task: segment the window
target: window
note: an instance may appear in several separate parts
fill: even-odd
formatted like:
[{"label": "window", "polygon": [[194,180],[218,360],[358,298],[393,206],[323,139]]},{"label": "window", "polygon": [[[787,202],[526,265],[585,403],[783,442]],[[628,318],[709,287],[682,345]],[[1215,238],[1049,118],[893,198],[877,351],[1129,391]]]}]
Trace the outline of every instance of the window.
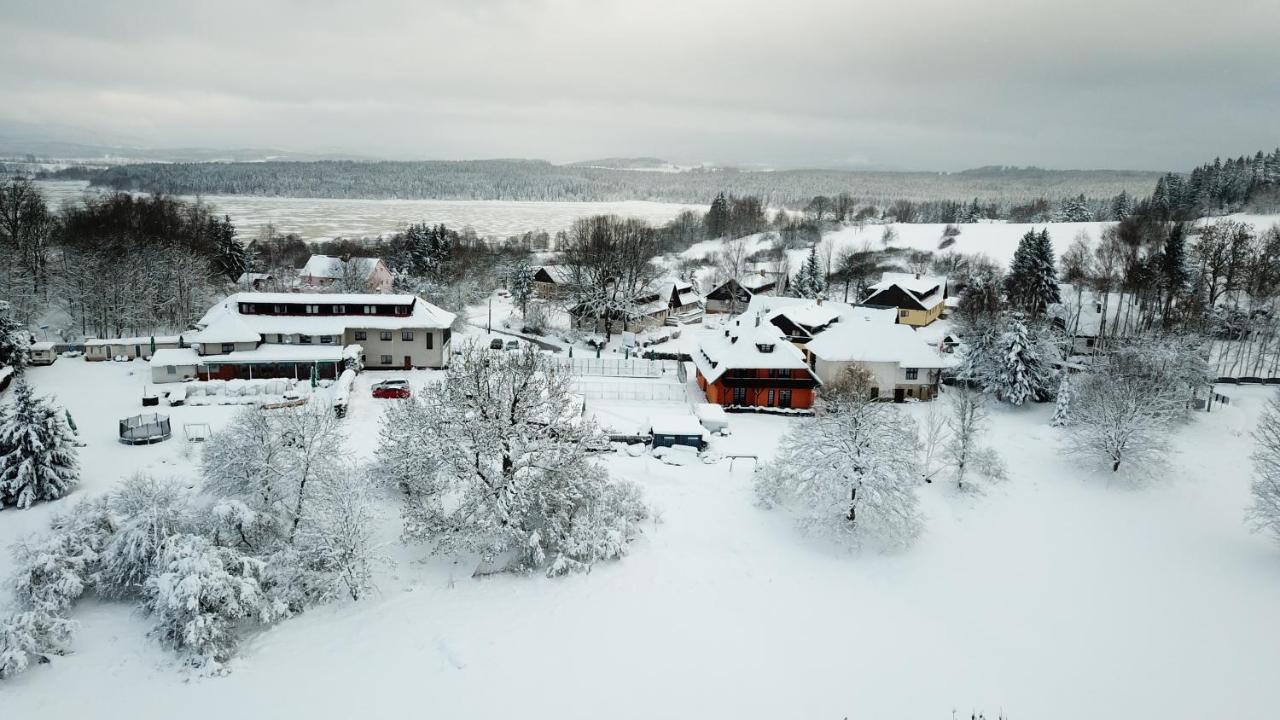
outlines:
[{"label": "window", "polygon": [[312,340],[311,336],[299,334],[299,344],[311,344]]},{"label": "window", "polygon": [[774,345],[767,343],[757,343],[757,349],[762,353],[771,353],[774,349]]},{"label": "window", "polygon": [[369,305],[365,305],[363,309],[364,314],[375,314],[375,306]]},{"label": "window", "polygon": [[733,389],[733,405],[746,405],[746,393],[745,388],[737,387]]},{"label": "window", "polygon": [[176,375],[176,366],[166,366],[166,374],[171,375]]},{"label": "window", "polygon": [[784,369],[769,369],[769,377],[777,379],[778,378],[790,378],[790,370]]},{"label": "window", "polygon": [[333,314],[341,315],[345,313],[345,305],[333,305],[332,310]]},{"label": "window", "polygon": [[321,335],[319,339],[320,344],[333,344],[334,339],[333,336],[327,335]]},{"label": "window", "polygon": [[778,407],[785,408],[789,408],[791,405],[791,398],[792,392],[788,389],[784,389],[779,392],[779,400]]},{"label": "window", "polygon": [[[442,343],[446,344],[450,342],[451,336],[451,330],[447,328],[442,331]],[[430,344],[430,339],[428,341]],[[430,345],[427,346],[430,347]]]},{"label": "window", "polygon": [[401,316],[406,316],[410,314],[411,307],[407,306],[395,306],[395,314]]},{"label": "window", "polygon": [[908,317],[910,311],[906,310],[900,310],[899,313],[899,317],[903,318]]},{"label": "window", "polygon": [[274,307],[274,313],[279,314],[284,314],[286,311],[286,306],[282,304],[275,304]]},{"label": "window", "polygon": [[393,337],[393,333],[390,331],[380,331],[380,341],[392,341]]},{"label": "window", "polygon": [[319,305],[306,305],[306,314],[319,314]]},{"label": "window", "polygon": [[249,303],[244,303],[240,305],[240,309],[243,314],[254,314],[256,310],[256,305]]},{"label": "window", "polygon": [[767,405],[771,407],[775,404],[775,389],[769,389],[767,393]]},{"label": "window", "polygon": [[905,371],[905,376],[907,380],[917,380],[918,376],[919,368],[907,368]]},{"label": "window", "polygon": [[221,343],[221,351],[224,355],[232,352],[236,349],[234,343]]},{"label": "window", "polygon": [[282,343],[284,342],[283,335],[281,334],[276,334],[276,342],[278,343]]},{"label": "window", "polygon": [[402,333],[402,340],[407,342],[409,341],[413,341],[414,337],[413,331],[409,330],[403,330]]},{"label": "window", "polygon": [[391,355],[380,355],[380,364],[385,365],[391,365],[393,361]]},{"label": "window", "polygon": [[357,341],[363,341],[367,340],[367,331],[361,330],[355,330],[354,333],[354,339]]},{"label": "window", "polygon": [[1096,342],[1095,338],[1086,338],[1086,347],[1091,348],[1095,347]]}]

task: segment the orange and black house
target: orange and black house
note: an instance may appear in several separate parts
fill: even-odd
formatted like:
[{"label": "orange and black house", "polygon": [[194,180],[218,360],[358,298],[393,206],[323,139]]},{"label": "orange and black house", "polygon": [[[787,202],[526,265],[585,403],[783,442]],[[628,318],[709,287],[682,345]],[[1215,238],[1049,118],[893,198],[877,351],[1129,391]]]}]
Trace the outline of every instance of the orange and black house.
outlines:
[{"label": "orange and black house", "polygon": [[[741,325],[744,319],[739,319],[724,331],[723,336],[714,336],[703,341],[692,358],[697,369],[696,380],[709,402],[728,407],[752,407],[790,409],[807,409],[812,407],[816,389],[820,382],[808,366],[802,352],[786,339],[772,323]],[[754,319],[747,318],[746,323],[754,323]]]}]

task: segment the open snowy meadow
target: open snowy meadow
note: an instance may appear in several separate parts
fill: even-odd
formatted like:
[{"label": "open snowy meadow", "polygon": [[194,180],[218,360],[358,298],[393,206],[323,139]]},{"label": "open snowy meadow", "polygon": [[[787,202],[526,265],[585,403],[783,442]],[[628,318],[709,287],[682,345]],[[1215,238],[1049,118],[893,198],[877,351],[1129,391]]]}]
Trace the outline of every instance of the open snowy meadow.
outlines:
[{"label": "open snowy meadow", "polygon": [[[518,717],[947,718],[976,712],[1020,718],[1269,718],[1280,705],[1280,688],[1272,679],[1280,660],[1275,608],[1280,607],[1280,548],[1245,527],[1252,429],[1270,389],[1230,386],[1230,401],[1177,427],[1168,463],[1141,482],[1119,482],[1060,455],[1061,430],[1049,426],[1052,404],[993,408],[990,438],[1009,466],[1009,479],[979,495],[959,494],[944,484],[921,486],[925,534],[911,549],[895,554],[853,554],[805,538],[786,516],[755,505],[750,459],[677,467],[619,452],[600,456],[610,473],[639,482],[655,512],[627,557],[563,579],[510,575],[472,579],[472,563],[454,563],[399,541],[398,503],[388,492],[380,534],[395,565],[380,571],[377,594],[359,602],[324,605],[250,638],[225,677],[204,677],[183,669],[174,655],[146,634],[152,623],[129,603],[82,602],[73,653],[7,681],[0,695],[2,717],[183,718]],[[175,438],[155,446],[129,447],[116,442],[116,419],[138,413],[148,366],[66,358],[28,372],[38,393],[54,395],[75,416],[82,438],[83,483],[66,499],[0,514],[0,543],[7,545],[85,497],[105,492],[134,471],[194,479],[202,448],[181,439],[184,423],[224,427],[238,408],[199,406],[170,408]],[[711,440],[714,453],[772,457],[779,437],[799,419],[732,414],[732,435]],[[370,398],[369,384],[388,375],[362,373],[344,424],[350,449],[362,459],[374,454],[379,418],[391,401]],[[680,404],[587,401],[601,419],[640,418]],[[403,373],[418,390],[434,373]],[[13,559],[0,554],[0,574],[9,574]],[[906,406],[920,416],[928,405]]]}]

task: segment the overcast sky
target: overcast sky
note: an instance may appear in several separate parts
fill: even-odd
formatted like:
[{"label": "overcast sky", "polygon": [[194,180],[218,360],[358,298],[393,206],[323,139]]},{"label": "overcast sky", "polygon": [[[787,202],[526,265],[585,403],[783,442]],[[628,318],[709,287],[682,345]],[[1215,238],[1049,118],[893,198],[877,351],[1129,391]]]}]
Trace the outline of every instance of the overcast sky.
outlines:
[{"label": "overcast sky", "polygon": [[1280,0],[945,0],[814,1],[584,0],[543,1],[485,0],[246,2],[0,0],[0,120],[72,126],[149,146],[274,147],[301,152],[334,151],[400,158],[538,157],[556,161],[643,155],[690,161],[793,166],[865,165],[945,171],[994,163],[1075,168],[1183,169],[1216,155],[1235,155],[1280,144]]}]

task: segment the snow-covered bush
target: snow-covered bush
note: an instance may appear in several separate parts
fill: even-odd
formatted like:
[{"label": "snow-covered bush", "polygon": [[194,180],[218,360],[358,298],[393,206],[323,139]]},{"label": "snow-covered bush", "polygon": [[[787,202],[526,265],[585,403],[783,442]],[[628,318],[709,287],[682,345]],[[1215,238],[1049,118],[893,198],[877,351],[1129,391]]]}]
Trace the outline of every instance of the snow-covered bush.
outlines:
[{"label": "snow-covered bush", "polygon": [[166,538],[190,530],[194,522],[190,493],[174,479],[160,480],[144,474],[135,474],[123,482],[120,488],[106,498],[106,506],[113,530],[100,555],[97,579],[100,591],[110,596],[128,597],[137,595],[148,578],[153,574]]},{"label": "snow-covered bush", "polygon": [[0,367],[9,367],[19,372],[29,363],[29,334],[18,320],[13,315],[11,303],[0,299]]},{"label": "snow-covered bush", "polygon": [[1069,375],[1064,371],[1058,387],[1054,412],[1051,419],[1051,425],[1055,427],[1062,427],[1071,423],[1071,416],[1072,387]]},{"label": "snow-covered bush", "polygon": [[184,653],[191,665],[217,671],[231,656],[237,644],[240,626],[244,623],[268,624],[288,615],[287,607],[263,591],[261,581],[265,566],[262,561],[231,548],[216,546],[202,535],[180,534],[165,539],[156,574],[147,580],[144,589],[146,606],[156,619],[155,633],[162,642]]},{"label": "snow-covered bush", "polygon": [[28,669],[33,662],[47,662],[50,655],[61,655],[66,653],[74,630],[74,622],[62,617],[35,610],[29,610],[16,613],[0,622],[0,679],[11,677]]},{"label": "snow-covered bush", "polygon": [[588,449],[599,441],[595,427],[579,418],[580,402],[572,393],[569,372],[532,349],[494,355],[469,345],[449,368],[447,380],[385,414],[381,432],[379,473],[404,489],[405,537],[434,541],[437,553],[479,553],[483,570],[544,570],[551,575],[589,567],[594,561],[622,556],[647,512],[636,489],[609,478],[607,471],[589,459]]},{"label": "snow-covered bush", "polygon": [[1270,532],[1276,539],[1280,541],[1280,393],[1272,396],[1259,420],[1253,435],[1257,445],[1252,457],[1255,472],[1252,484],[1253,503],[1247,514],[1247,518],[1255,530]]},{"label": "snow-covered bush", "polygon": [[56,500],[68,493],[79,481],[75,434],[67,425],[63,414],[45,399],[35,397],[25,380],[19,380],[15,387],[12,409],[0,417],[0,508],[7,504],[28,509],[34,502]]},{"label": "snow-covered bush", "polygon": [[797,422],[782,439],[778,456],[757,474],[756,493],[763,506],[788,509],[804,531],[836,537],[856,546],[870,545],[888,548],[908,546],[918,536],[921,526],[916,493],[917,473],[914,454],[915,430],[912,421],[895,406],[873,401],[863,385],[855,382],[847,385],[839,382],[822,390],[814,419]]}]

